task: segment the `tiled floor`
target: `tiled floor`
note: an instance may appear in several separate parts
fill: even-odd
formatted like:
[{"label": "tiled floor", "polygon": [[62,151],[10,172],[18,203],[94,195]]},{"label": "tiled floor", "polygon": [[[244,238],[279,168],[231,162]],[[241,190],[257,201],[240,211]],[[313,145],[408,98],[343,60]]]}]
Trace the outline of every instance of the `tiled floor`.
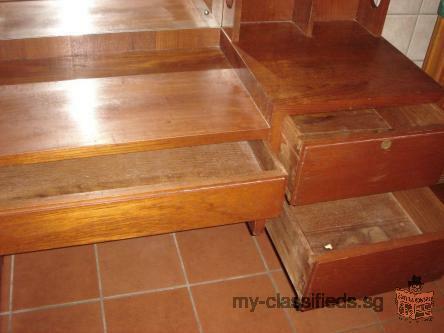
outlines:
[{"label": "tiled floor", "polygon": [[248,309],[234,309],[232,296],[266,297],[278,294],[292,296],[293,293],[266,234],[256,238],[250,237],[245,224],[235,225],[138,239],[12,256],[5,259],[2,274],[0,313],[0,332],[24,332],[28,333],[75,332],[83,333],[94,332],[148,332],[152,333],[231,332],[358,332],[362,333],[379,332],[440,332],[444,326],[444,280],[424,285],[425,289],[436,291],[433,322],[409,323],[400,321],[396,316],[392,292],[384,294],[384,312],[377,313],[370,309],[324,309],[301,313],[291,309],[269,309],[260,304],[253,313]]}]

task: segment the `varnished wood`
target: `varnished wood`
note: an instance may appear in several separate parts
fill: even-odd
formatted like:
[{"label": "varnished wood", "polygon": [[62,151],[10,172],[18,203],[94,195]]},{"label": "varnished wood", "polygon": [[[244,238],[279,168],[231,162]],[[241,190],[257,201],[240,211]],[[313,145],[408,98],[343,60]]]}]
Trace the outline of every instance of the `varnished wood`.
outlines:
[{"label": "varnished wood", "polygon": [[442,85],[444,85],[444,18],[439,16],[438,17],[427,53],[424,63],[423,68],[426,72],[438,82]]},{"label": "varnished wood", "polygon": [[315,10],[313,4],[313,0],[302,0],[298,1],[295,1],[294,10],[292,19],[301,31],[306,35],[311,37],[312,35],[314,22]]},{"label": "varnished wood", "polygon": [[[232,69],[216,69],[203,71],[167,73],[110,78],[67,81],[18,85],[0,86],[0,106],[2,110],[0,126],[0,165],[19,163],[31,163],[100,155],[230,141],[266,138],[268,131],[268,125],[254,104]],[[15,129],[20,125],[20,132]]]},{"label": "varnished wood", "polygon": [[[269,218],[278,215],[281,209],[286,173],[273,157],[264,155],[267,148],[260,148],[260,143],[247,143],[228,143],[217,145],[190,147],[111,157],[97,157],[34,165],[4,167],[0,168],[2,187],[10,190],[1,197],[0,216],[2,228],[0,239],[0,254],[14,253],[149,235],[188,229]],[[29,186],[19,186],[24,180]]]},{"label": "varnished wood", "polygon": [[444,184],[439,184],[437,185],[436,185],[431,188],[432,190],[439,199],[444,203]]},{"label": "varnished wood", "polygon": [[230,8],[227,4],[224,5],[223,12],[222,27],[228,37],[231,41],[236,42],[239,40],[240,27],[243,2],[245,0],[233,0]]},{"label": "varnished wood", "polygon": [[[439,278],[444,272],[443,257],[435,254],[444,251],[444,219],[435,210],[442,211],[444,207],[431,193],[430,189],[419,189],[408,192],[409,202],[397,200],[403,196],[402,192],[395,195],[384,194],[299,207],[292,207],[285,205],[282,215],[267,225],[267,229],[294,285],[300,296],[319,292],[332,297],[346,295],[358,297],[376,294],[404,286],[413,274],[421,275],[425,281]],[[426,207],[430,212],[422,214],[409,214],[413,211],[421,211]],[[413,209],[408,211],[403,208],[407,206]]]},{"label": "varnished wood", "polygon": [[259,220],[248,222],[248,227],[252,235],[255,236],[261,235],[265,230],[265,226],[267,222],[267,220],[263,219],[264,220]]},{"label": "varnished wood", "polygon": [[2,23],[0,30],[0,40],[22,39],[57,36],[74,36],[99,34],[115,32],[177,30],[204,28],[217,28],[217,23],[212,15],[203,15],[207,5],[201,0],[135,0],[129,1],[111,0],[89,1],[66,1],[36,0],[34,1],[12,1],[0,3],[0,19]]},{"label": "varnished wood", "polygon": [[246,24],[241,27],[240,41],[234,45],[239,57],[252,72],[258,82],[273,102],[275,111],[280,111],[292,114],[355,109],[370,107],[401,105],[438,101],[444,94],[440,86],[433,81],[408,59],[382,38],[375,38],[355,22],[323,22],[315,24],[312,38],[306,37],[293,23],[280,23]]},{"label": "varnished wood", "polygon": [[192,49],[130,52],[114,54],[81,56],[71,56],[54,58],[0,61],[0,85],[19,84],[23,83],[57,81],[77,79],[107,77],[160,73],[193,71],[213,69],[228,69],[230,65],[219,48]]},{"label": "varnished wood", "polygon": [[444,111],[434,105],[420,105],[405,107],[329,113],[289,117],[285,120],[283,134],[284,138],[280,155],[289,173],[288,197],[293,205],[306,204],[418,187],[436,184],[444,168]]},{"label": "varnished wood", "polygon": [[219,29],[215,28],[199,28],[201,29],[145,31],[110,33],[88,35],[48,37],[8,40],[0,40],[0,60],[46,59],[53,57],[107,55],[127,52],[150,51],[172,49],[182,49],[216,47],[219,45]]},{"label": "varnished wood", "polygon": [[408,214],[416,223],[421,231],[425,233],[444,231],[444,205],[430,188],[422,188],[420,189],[416,189],[405,191],[395,192],[393,193],[399,203]]},{"label": "varnished wood", "polygon": [[243,0],[242,11],[242,22],[251,22],[274,21],[289,21],[292,19],[293,11],[296,2],[300,0],[293,1],[295,0]]},{"label": "varnished wood", "polygon": [[382,0],[378,8],[373,5],[373,0],[360,0],[359,6],[357,11],[356,20],[365,28],[371,33],[376,36],[380,36],[382,33],[384,25],[390,2],[390,0]]}]

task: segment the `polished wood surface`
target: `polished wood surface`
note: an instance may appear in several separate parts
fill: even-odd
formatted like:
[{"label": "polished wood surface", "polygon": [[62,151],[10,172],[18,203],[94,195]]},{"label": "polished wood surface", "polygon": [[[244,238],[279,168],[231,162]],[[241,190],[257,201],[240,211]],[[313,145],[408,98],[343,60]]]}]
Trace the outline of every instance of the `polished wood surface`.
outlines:
[{"label": "polished wood surface", "polygon": [[49,37],[8,40],[0,40],[0,60],[46,59],[53,57],[106,55],[129,52],[177,49],[188,49],[214,47],[218,47],[220,34],[218,28],[202,28],[198,29],[145,31],[110,33],[88,35]]},{"label": "polished wood surface", "polygon": [[[9,188],[11,193],[2,196],[0,214],[2,229],[0,236],[0,254],[14,253],[142,236],[254,220],[261,220],[278,215],[282,207],[285,179],[285,171],[262,142],[239,142],[214,145],[180,148],[112,157],[98,157],[46,163],[37,165],[9,166],[0,168],[2,186]],[[21,186],[25,182],[28,186]]]},{"label": "polished wood surface", "polygon": [[53,58],[0,61],[0,85],[20,84],[24,83],[57,81],[77,79],[121,76],[160,73],[195,71],[213,69],[225,69],[232,68],[219,48],[197,48],[195,49],[174,49],[170,50],[129,52],[115,54],[59,57]]},{"label": "polished wood surface", "polygon": [[242,7],[242,22],[250,22],[273,21],[289,21],[292,19],[293,11],[295,4],[294,0],[243,0]]},{"label": "polished wood surface", "polygon": [[280,155],[289,173],[288,195],[292,204],[300,205],[372,194],[432,185],[437,183],[444,168],[444,111],[435,105],[419,105],[394,108],[376,109],[296,116],[285,118],[283,134],[284,138]]},{"label": "polished wood surface", "polygon": [[427,73],[443,86],[444,86],[444,18],[439,16],[438,16],[437,20],[431,40],[424,63],[423,68]]},{"label": "polished wood surface", "polygon": [[34,0],[32,1],[20,1],[0,2],[0,40],[58,36],[69,36],[97,34],[115,32],[167,30],[176,30],[212,27],[217,28],[217,23],[212,14],[204,15],[204,10],[207,8],[203,0],[137,0],[126,1],[116,0],[84,0],[68,1]]},{"label": "polished wood surface", "polygon": [[375,38],[356,22],[323,22],[315,24],[312,38],[306,37],[293,23],[280,23],[246,24],[241,27],[240,40],[235,47],[240,56],[273,102],[274,110],[294,114],[383,106],[401,105],[437,101],[443,96],[443,90],[408,59],[382,38]]},{"label": "polished wood surface", "polygon": [[0,126],[0,165],[19,163],[32,163],[71,158],[200,144],[266,138],[269,126],[255,106],[233,69],[216,69],[212,70],[155,74],[109,78],[89,79],[17,85],[0,85],[0,106],[2,110]]},{"label": "polished wood surface", "polygon": [[[435,254],[444,251],[444,221],[442,217],[444,207],[427,187],[407,192],[408,201],[397,199],[404,196],[404,192],[383,194],[298,207],[286,206],[280,217],[267,224],[267,229],[294,285],[300,296],[320,292],[330,296],[341,296],[345,293],[358,297],[378,294],[404,285],[412,275],[420,273],[425,281],[439,278],[444,272],[443,257]],[[428,209],[429,213],[409,215],[414,211],[422,211]],[[412,210],[404,210],[408,206]]]}]

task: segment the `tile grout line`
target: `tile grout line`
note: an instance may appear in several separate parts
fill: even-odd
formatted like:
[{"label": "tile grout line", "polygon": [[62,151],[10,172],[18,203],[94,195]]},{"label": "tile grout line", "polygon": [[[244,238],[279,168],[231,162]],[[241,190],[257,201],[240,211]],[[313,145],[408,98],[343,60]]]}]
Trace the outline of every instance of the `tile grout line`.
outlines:
[{"label": "tile grout line", "polygon": [[87,299],[78,301],[74,301],[65,303],[61,303],[41,306],[32,308],[23,309],[12,311],[12,314],[17,314],[33,312],[52,309],[60,308],[78,305],[87,304],[96,302],[100,302],[100,298],[93,298],[91,299]]},{"label": "tile grout line", "polygon": [[101,312],[101,316],[103,327],[103,329],[104,333],[107,333],[107,326],[105,310],[104,305],[104,301],[102,283],[99,260],[98,248],[97,244],[94,244],[94,249],[96,265],[97,276],[98,282],[99,296]]},{"label": "tile grout line", "polygon": [[[272,286],[276,293],[278,293],[279,289],[272,275],[272,273],[269,268],[268,264],[266,261],[261,248],[257,240],[256,236],[251,236],[253,239],[254,244],[255,242],[256,249],[264,265],[266,272],[266,274],[269,278],[271,282]],[[292,333],[296,333],[297,331],[292,320],[290,316],[289,309],[284,309],[285,316],[292,332]]]},{"label": "tile grout line", "polygon": [[[11,311],[12,314],[17,314],[51,309],[78,305],[91,303],[96,302],[100,302],[100,297],[98,298],[94,298],[76,301],[46,305],[42,306]],[[153,293],[180,289],[188,287],[185,284],[162,288],[150,289],[134,292],[119,294],[108,296],[103,296],[103,300],[110,300],[120,298],[130,297]],[[220,283],[220,282],[244,279],[267,274],[267,272],[260,272],[246,275],[242,275],[236,276],[220,279],[205,281],[193,283],[189,283],[189,287],[197,286]],[[280,269],[276,269],[274,270],[270,270],[270,272],[276,272],[283,271]],[[6,316],[11,313],[8,311],[0,314]]]},{"label": "tile grout line", "polygon": [[419,10],[419,12],[415,15],[417,15],[415,25],[411,36],[409,42],[405,55],[407,56],[410,50],[415,33],[416,30],[418,25],[420,15],[420,11],[423,5],[424,1],[425,0],[421,0],[421,4]]},{"label": "tile grout line", "polygon": [[186,286],[193,310],[194,315],[198,328],[199,333],[203,333],[203,329],[197,310],[195,302],[193,296],[191,288],[187,274],[183,259],[181,254],[179,245],[177,240],[176,233],[172,233],[172,236],[176,247],[176,251],[179,259],[180,264],[184,277]]},{"label": "tile grout line", "polygon": [[10,267],[9,296],[9,304],[8,308],[9,312],[8,317],[8,333],[12,333],[12,325],[13,305],[13,301],[14,281],[15,259],[15,255],[12,255],[11,258]]}]

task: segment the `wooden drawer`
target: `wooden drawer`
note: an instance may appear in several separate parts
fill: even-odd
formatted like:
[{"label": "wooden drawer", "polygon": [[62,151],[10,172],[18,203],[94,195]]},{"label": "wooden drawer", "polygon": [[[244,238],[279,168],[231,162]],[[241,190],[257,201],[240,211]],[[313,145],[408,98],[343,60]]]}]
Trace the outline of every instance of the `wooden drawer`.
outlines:
[{"label": "wooden drawer", "polygon": [[289,173],[289,179],[287,195],[292,205],[300,205],[420,187],[437,183],[444,169],[444,111],[435,105],[425,105],[354,111],[348,111],[287,117],[284,122],[283,141],[281,147],[280,158]]},{"label": "wooden drawer", "polygon": [[267,229],[299,296],[315,293],[323,293],[327,296],[338,297],[346,294],[353,297],[368,296],[406,286],[413,274],[421,276],[424,281],[436,279],[444,274],[444,205],[429,188],[417,189],[302,206],[285,206],[284,211],[279,218],[267,224]]},{"label": "wooden drawer", "polygon": [[275,217],[281,212],[286,176],[285,170],[261,141],[218,144],[116,155],[24,165],[2,166],[0,173],[0,255],[148,235]]}]

